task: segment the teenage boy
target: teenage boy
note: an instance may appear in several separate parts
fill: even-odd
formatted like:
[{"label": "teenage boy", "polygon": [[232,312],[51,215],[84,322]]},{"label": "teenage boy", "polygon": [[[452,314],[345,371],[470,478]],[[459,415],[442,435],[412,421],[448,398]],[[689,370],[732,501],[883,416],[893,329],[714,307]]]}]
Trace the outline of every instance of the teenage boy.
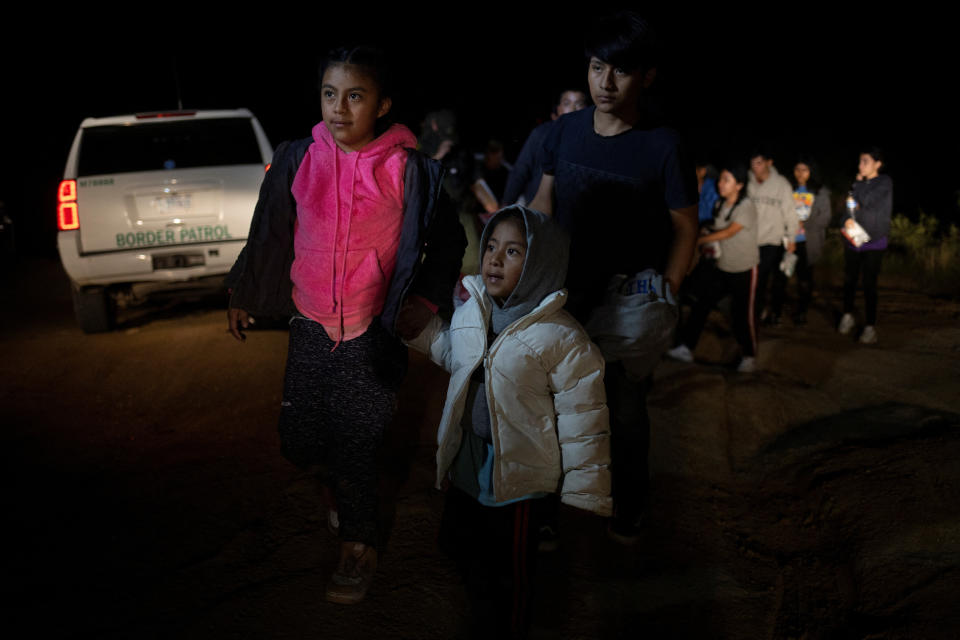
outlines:
[{"label": "teenage boy", "polygon": [[[792,187],[786,178],[779,174],[773,164],[773,159],[767,151],[759,149],[751,153],[748,195],[757,209],[758,221],[757,233],[760,253],[756,293],[755,309],[762,322],[773,325],[779,324],[787,278],[776,276],[785,251],[794,252],[798,221],[794,207]],[[774,276],[769,309],[765,307],[767,284],[772,274]],[[785,249],[784,238],[790,239]]]},{"label": "teenage boy", "polygon": [[520,152],[508,179],[502,202],[506,205],[517,203],[528,204],[536,194],[542,174],[541,157],[543,143],[557,118],[565,114],[580,110],[587,106],[587,97],[584,92],[577,90],[566,90],[561,93],[550,120],[533,129]]},{"label": "teenage boy", "polygon": [[[602,302],[611,278],[617,274],[632,275],[650,268],[660,273],[672,292],[677,292],[692,259],[698,230],[696,177],[693,164],[686,159],[676,131],[654,124],[642,102],[656,75],[657,39],[646,21],[631,11],[601,18],[587,35],[585,51],[588,62],[587,80],[595,106],[558,118],[544,146],[543,178],[531,207],[549,214],[572,233],[567,309],[583,324]],[[611,422],[615,515],[609,530],[614,538],[627,544],[638,539],[640,518],[645,508],[648,480],[649,421],[645,407],[650,372],[637,367],[638,359],[608,362],[605,379]]]}]

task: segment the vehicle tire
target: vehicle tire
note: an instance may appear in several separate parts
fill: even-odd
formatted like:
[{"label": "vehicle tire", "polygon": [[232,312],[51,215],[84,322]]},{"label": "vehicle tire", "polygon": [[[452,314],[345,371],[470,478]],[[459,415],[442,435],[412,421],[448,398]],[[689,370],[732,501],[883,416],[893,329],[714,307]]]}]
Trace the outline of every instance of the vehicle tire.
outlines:
[{"label": "vehicle tire", "polygon": [[13,267],[16,262],[16,248],[13,221],[4,215],[0,214],[0,264],[5,267]]},{"label": "vehicle tire", "polygon": [[113,300],[108,291],[105,287],[90,287],[80,288],[74,285],[72,289],[75,314],[79,327],[86,333],[95,333],[108,331],[113,327],[114,319],[114,307]]}]

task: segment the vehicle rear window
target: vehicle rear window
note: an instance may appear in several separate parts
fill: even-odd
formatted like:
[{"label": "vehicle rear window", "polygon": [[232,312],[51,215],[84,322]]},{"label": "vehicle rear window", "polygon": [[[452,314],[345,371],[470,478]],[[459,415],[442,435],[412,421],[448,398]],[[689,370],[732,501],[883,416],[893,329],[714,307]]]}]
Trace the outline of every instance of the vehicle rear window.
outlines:
[{"label": "vehicle rear window", "polygon": [[101,126],[85,128],[80,141],[78,175],[83,176],[169,169],[242,164],[262,164],[263,160],[251,122],[248,118],[222,118],[169,121],[125,126],[121,125]]}]

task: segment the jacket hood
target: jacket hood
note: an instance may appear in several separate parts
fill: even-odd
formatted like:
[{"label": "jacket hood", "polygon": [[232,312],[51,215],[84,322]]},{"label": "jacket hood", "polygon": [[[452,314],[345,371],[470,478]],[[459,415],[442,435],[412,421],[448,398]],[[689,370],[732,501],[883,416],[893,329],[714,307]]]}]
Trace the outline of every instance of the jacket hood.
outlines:
[{"label": "jacket hood", "polygon": [[492,304],[492,326],[494,333],[498,333],[511,323],[533,311],[546,296],[562,288],[566,278],[569,254],[569,237],[563,229],[545,214],[519,205],[513,205],[500,210],[490,219],[483,232],[480,245],[481,265],[488,240],[496,224],[513,211],[522,215],[526,231],[527,248],[525,261],[519,282],[514,290],[501,306]]},{"label": "jacket hood", "polygon": [[[410,148],[416,148],[417,142],[416,138],[408,128],[400,124],[394,124],[386,131],[377,137],[357,152],[363,156],[377,155],[397,147]],[[334,139],[324,121],[320,121],[312,128],[312,134],[314,141],[329,148],[338,148]]]}]

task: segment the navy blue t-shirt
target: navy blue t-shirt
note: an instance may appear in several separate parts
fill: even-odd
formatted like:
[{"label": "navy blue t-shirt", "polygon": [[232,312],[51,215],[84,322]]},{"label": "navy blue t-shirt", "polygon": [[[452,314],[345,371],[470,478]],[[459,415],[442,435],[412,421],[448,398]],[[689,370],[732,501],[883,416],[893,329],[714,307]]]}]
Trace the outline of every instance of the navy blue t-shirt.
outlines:
[{"label": "navy blue t-shirt", "polygon": [[603,137],[594,132],[593,121],[595,106],[562,116],[556,121],[544,143],[543,172],[553,176],[556,201],[555,219],[572,234],[567,286],[571,293],[568,307],[582,322],[590,308],[601,302],[607,281],[615,273],[631,275],[650,267],[664,272],[673,236],[673,229],[669,210],[697,205],[698,197],[695,169],[684,153],[678,133],[670,128],[637,126],[616,136]]}]

